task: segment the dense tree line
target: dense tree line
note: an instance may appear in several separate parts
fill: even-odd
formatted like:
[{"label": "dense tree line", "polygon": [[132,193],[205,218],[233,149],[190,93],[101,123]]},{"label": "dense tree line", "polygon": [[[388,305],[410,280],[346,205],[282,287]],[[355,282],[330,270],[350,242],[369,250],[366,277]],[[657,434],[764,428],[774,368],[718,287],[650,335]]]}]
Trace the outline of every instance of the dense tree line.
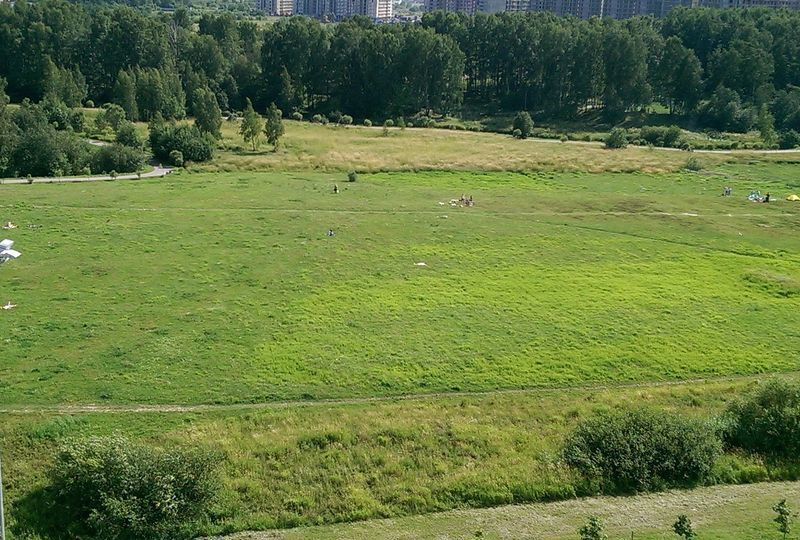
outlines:
[{"label": "dense tree line", "polygon": [[122,106],[128,120],[174,119],[216,111],[243,110],[248,98],[262,115],[272,102],[288,116],[297,111],[329,113],[337,110],[357,118],[383,119],[425,111],[456,112],[464,101],[501,111],[529,110],[535,117],[572,118],[586,111],[601,111],[611,122],[658,101],[702,126],[722,130],[760,129],[766,138],[775,132],[800,129],[800,13],[774,10],[678,9],[664,19],[636,18],[624,21],[563,19],[547,13],[478,15],[431,13],[417,25],[377,25],[359,17],[331,27],[303,17],[284,19],[264,28],[229,14],[203,15],[195,26],[184,9],[171,14],[150,14],[122,6],[88,7],[59,0],[46,0],[32,4],[19,0],[14,7],[0,6],[0,76],[7,78],[11,100],[55,98],[69,105],[112,102]]}]

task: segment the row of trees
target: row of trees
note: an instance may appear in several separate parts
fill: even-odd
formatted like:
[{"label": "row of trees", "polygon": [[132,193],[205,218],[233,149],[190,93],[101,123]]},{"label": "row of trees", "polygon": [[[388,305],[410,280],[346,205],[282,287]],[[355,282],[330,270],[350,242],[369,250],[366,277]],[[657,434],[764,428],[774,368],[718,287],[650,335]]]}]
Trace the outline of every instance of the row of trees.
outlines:
[{"label": "row of trees", "polygon": [[466,101],[507,111],[526,110],[543,117],[572,117],[586,110],[602,110],[611,121],[658,101],[708,127],[741,130],[772,124],[775,130],[800,129],[800,13],[771,10],[676,9],[666,19],[636,18],[624,21],[563,19],[547,13],[478,15],[428,13],[419,25],[376,25],[359,17],[331,27],[303,17],[285,19],[263,28],[228,14],[202,16],[196,28],[184,9],[171,14],[148,14],[124,6],[93,8],[58,0],[46,0],[32,4],[19,0],[14,6],[0,5],[0,76],[7,77],[11,99],[37,101],[51,95],[71,106],[88,102],[114,102],[124,109],[129,120],[151,120],[158,112],[167,120],[206,109],[211,95],[221,111],[244,109],[247,98],[262,112],[272,102],[287,114],[297,111],[329,112],[337,110],[354,117],[379,119],[431,110],[454,112]]},{"label": "row of trees", "polygon": [[586,21],[543,14],[518,15],[512,14],[466,16],[452,13],[434,13],[425,15],[422,24],[454,39],[465,54],[466,99],[497,103],[500,108],[539,111],[548,116],[571,117],[584,110],[600,107],[614,120],[627,111],[643,107],[655,101],[668,105],[672,112],[696,116],[703,124],[720,129],[748,129],[755,125],[761,106],[766,106],[775,117],[780,129],[800,129],[797,103],[800,98],[800,65],[796,60],[800,54],[800,13],[771,10],[677,9],[664,20],[641,18],[619,21],[594,19]]}]

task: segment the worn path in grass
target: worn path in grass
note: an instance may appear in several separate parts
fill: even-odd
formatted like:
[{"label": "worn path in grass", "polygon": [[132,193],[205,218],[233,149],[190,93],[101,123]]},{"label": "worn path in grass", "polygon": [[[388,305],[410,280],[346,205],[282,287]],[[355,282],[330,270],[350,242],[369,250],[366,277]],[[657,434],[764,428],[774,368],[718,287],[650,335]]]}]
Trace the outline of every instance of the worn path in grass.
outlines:
[{"label": "worn path in grass", "polygon": [[[380,396],[360,398],[280,401],[251,403],[184,405],[118,405],[98,404],[41,406],[19,405],[0,405],[0,414],[70,414],[121,413],[191,413],[280,409],[298,407],[359,405],[386,402],[409,402],[444,398],[505,396],[504,395],[531,397],[538,395],[550,395],[564,390],[587,391],[595,391],[658,388],[664,388],[700,384],[731,382],[747,383],[761,380],[763,376],[742,375],[736,376],[670,381],[660,381],[624,384],[579,386],[556,388],[509,389],[478,392],[444,392],[424,394],[408,394],[396,396]],[[783,374],[789,376],[799,376],[800,372]]]},{"label": "worn path in grass", "polygon": [[120,174],[115,176],[107,175],[81,176],[47,177],[19,178],[0,178],[0,184],[5,185],[25,185],[34,183],[38,184],[81,183],[105,181],[128,180],[138,180],[156,178],[162,178],[171,173],[173,169],[169,167],[155,166],[151,171],[140,173],[142,174]]},{"label": "worn path in grass", "polygon": [[592,515],[598,516],[612,538],[633,538],[637,540],[675,539],[672,526],[679,514],[687,514],[700,538],[720,540],[762,540],[766,538],[780,538],[771,507],[782,499],[786,499],[790,507],[797,508],[800,503],[800,482],[776,482],[744,485],[703,487],[688,491],[676,491],[628,497],[596,497],[552,503],[506,506],[488,509],[459,510],[421,516],[369,521],[361,523],[302,528],[292,530],[245,533],[228,536],[225,540],[286,540],[303,539],[314,540],[347,538],[351,540],[406,540],[426,539],[449,540],[474,538],[528,540],[540,539],[555,540],[577,538],[577,530]]}]

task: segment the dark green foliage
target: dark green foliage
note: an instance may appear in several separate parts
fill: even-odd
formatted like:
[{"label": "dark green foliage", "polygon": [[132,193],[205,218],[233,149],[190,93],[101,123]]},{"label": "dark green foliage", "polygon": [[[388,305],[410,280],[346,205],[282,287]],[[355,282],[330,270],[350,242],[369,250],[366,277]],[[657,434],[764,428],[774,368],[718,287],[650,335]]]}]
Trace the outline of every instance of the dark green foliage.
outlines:
[{"label": "dark green foliage", "polygon": [[260,143],[260,137],[264,123],[261,117],[254,109],[250,100],[246,100],[247,105],[244,112],[240,128],[240,132],[245,142],[251,144],[254,151],[257,149]]},{"label": "dark green foliage", "polygon": [[201,132],[210,134],[216,138],[221,138],[222,114],[216,98],[213,92],[206,87],[202,88],[198,88],[194,93],[194,112],[196,125]]},{"label": "dark green foliage", "polygon": [[129,122],[122,122],[117,131],[116,138],[116,142],[125,146],[137,149],[141,149],[143,145],[143,141],[137,132],[133,123]]},{"label": "dark green foliage", "polygon": [[353,121],[353,117],[345,114],[346,115],[342,115],[342,116],[339,123],[343,125],[352,125]]},{"label": "dark green foliage", "polygon": [[348,181],[351,182],[356,182],[358,178],[358,176],[356,172],[354,171],[350,171],[348,174]]},{"label": "dark green foliage", "polygon": [[681,129],[676,126],[665,127],[645,126],[641,128],[639,137],[647,143],[656,146],[663,147],[680,148],[683,143],[683,137]]},{"label": "dark green foliage", "polygon": [[800,147],[800,132],[793,130],[782,132],[779,136],[779,147],[783,149],[791,149]]},{"label": "dark green foliage", "polygon": [[800,455],[800,384],[781,380],[774,380],[759,385],[751,394],[730,404],[726,413],[725,442],[731,446],[770,456],[789,458]]},{"label": "dark green foliage", "polygon": [[295,121],[302,121],[303,119],[303,114],[298,111],[296,111],[291,114],[291,119]]},{"label": "dark green foliage", "polygon": [[564,460],[592,482],[598,482],[603,489],[612,492],[646,491],[664,487],[692,485],[704,479],[709,473],[722,449],[721,440],[708,425],[676,415],[649,410],[602,414],[583,421],[569,438],[564,449]]},{"label": "dark green foliage", "polygon": [[691,540],[696,539],[697,535],[694,531],[691,521],[686,515],[680,515],[677,519],[673,525],[673,529],[674,533],[685,540]]},{"label": "dark green foliage", "polygon": [[264,130],[268,143],[273,145],[273,149],[277,150],[278,142],[283,135],[285,130],[282,120],[282,111],[279,110],[274,103],[271,103],[268,109],[265,117]]},{"label": "dark green foliage", "polygon": [[33,104],[26,100],[12,115],[6,108],[7,98],[2,91],[2,79],[0,79],[0,148],[0,176],[50,176],[82,173],[87,168],[91,157],[91,146],[72,131],[82,127],[82,113],[70,109],[62,102],[53,97],[48,97],[42,104]]},{"label": "dark green foliage", "polygon": [[125,111],[119,105],[110,103],[103,104],[102,111],[96,116],[95,123],[97,129],[102,130],[109,128],[116,132],[120,126],[126,119]]},{"label": "dark green foliage", "polygon": [[121,107],[125,112],[126,116],[129,121],[137,121],[139,117],[138,107],[136,99],[136,87],[135,74],[130,71],[124,71],[122,70],[118,73],[113,92],[113,102]]},{"label": "dark green foliage", "polygon": [[185,160],[197,162],[209,161],[213,156],[216,146],[216,140],[209,134],[202,134],[195,125],[177,125],[156,120],[150,124],[150,134],[149,138],[152,151],[156,158],[165,161],[169,161],[171,151],[177,150],[181,152]]},{"label": "dark green foliage", "polygon": [[788,506],[786,499],[780,500],[780,502],[773,506],[773,510],[777,515],[773,521],[778,525],[778,531],[782,534],[784,539],[791,533],[792,518],[793,518],[791,511]]},{"label": "dark green foliage", "polygon": [[512,125],[513,133],[515,137],[524,139],[530,137],[533,131],[534,123],[530,115],[527,111],[520,111],[515,117]]},{"label": "dark green foliage", "polygon": [[719,86],[701,110],[701,114],[706,124],[720,130],[743,132],[750,130],[756,123],[757,115],[754,109],[743,104],[739,95],[736,91],[723,86]]},{"label": "dark green foliage", "polygon": [[178,167],[182,167],[185,161],[182,152],[178,150],[172,150],[169,154],[169,161],[171,165]]},{"label": "dark green foliage", "polygon": [[185,538],[190,537],[193,523],[205,515],[218,487],[215,470],[220,458],[201,450],[159,450],[116,437],[73,442],[62,447],[50,472],[51,485],[48,491],[58,512],[52,517],[60,525],[59,536],[65,532],[71,537],[89,537],[101,539],[134,540]]},{"label": "dark green foliage", "polygon": [[7,166],[6,175],[19,176],[54,176],[74,174],[78,174],[84,170],[89,162],[91,154],[90,145],[72,133],[58,131],[51,125],[45,124],[32,127],[21,132],[18,137],[10,157],[10,162]]},{"label": "dark green foliage", "polygon": [[618,149],[625,148],[628,144],[627,133],[625,129],[619,128],[613,128],[609,134],[606,138],[605,143],[606,148],[614,149]]},{"label": "dark green foliage", "polygon": [[369,119],[364,119],[363,124],[366,127],[372,127],[373,124],[371,120]]},{"label": "dark green foliage", "polygon": [[94,152],[91,163],[91,171],[94,173],[108,173],[112,171],[119,173],[126,173],[135,172],[141,169],[144,161],[142,149],[121,144],[114,144],[101,147]]},{"label": "dark green foliage", "polygon": [[603,526],[598,517],[594,516],[591,516],[586,524],[579,529],[579,535],[581,540],[607,540],[607,536],[604,532]]}]

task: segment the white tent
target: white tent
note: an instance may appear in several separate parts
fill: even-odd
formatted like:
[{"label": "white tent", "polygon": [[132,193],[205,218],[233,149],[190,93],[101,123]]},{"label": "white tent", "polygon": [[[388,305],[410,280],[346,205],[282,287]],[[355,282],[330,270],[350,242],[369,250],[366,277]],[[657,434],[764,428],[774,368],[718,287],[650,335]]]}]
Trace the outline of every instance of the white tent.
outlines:
[{"label": "white tent", "polygon": [[4,239],[0,244],[0,251],[8,250],[12,248],[15,242],[9,239]]},{"label": "white tent", "polygon": [[0,260],[16,259],[20,257],[21,253],[15,250],[11,249],[0,251]]}]

